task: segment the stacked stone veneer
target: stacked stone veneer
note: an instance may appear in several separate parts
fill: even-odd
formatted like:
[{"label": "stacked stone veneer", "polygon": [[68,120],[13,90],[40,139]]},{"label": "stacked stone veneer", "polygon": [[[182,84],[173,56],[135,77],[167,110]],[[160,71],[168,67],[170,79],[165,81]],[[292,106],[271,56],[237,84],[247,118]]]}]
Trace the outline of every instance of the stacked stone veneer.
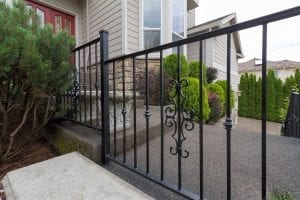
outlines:
[{"label": "stacked stone veneer", "polygon": [[[110,91],[112,91],[114,82],[115,82],[115,87],[116,91],[123,91],[123,78],[125,82],[125,91],[132,91],[133,87],[133,59],[126,59],[124,61],[124,79],[122,72],[123,66],[122,68],[122,61],[117,61],[114,63],[115,67],[113,67],[113,63],[109,63],[109,79]],[[93,64],[93,65],[80,68],[80,87],[82,91],[85,85],[87,91],[96,91],[96,81],[98,81],[99,86],[98,90],[100,90],[101,74],[100,64],[97,65]],[[135,58],[136,74],[146,71],[145,70],[146,68],[145,59]],[[149,70],[153,69],[159,71],[160,65],[160,59],[148,59],[148,68]],[[113,77],[113,68],[115,68],[115,73]],[[96,67],[98,67],[98,71],[97,73]]]}]

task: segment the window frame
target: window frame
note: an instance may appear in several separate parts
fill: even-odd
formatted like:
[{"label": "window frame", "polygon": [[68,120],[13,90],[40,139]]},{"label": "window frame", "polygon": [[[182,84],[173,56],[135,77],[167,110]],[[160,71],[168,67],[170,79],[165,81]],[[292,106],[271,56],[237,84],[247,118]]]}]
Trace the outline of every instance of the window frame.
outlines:
[{"label": "window frame", "polygon": [[160,45],[161,45],[163,40],[162,39],[164,27],[163,21],[164,17],[163,10],[164,10],[163,1],[165,0],[160,0],[161,7],[160,8],[161,15],[160,16],[160,28],[145,28],[144,23],[144,0],[142,0],[141,3],[141,9],[140,9],[142,13],[141,16],[141,31],[140,50],[144,50],[145,48],[145,39],[144,34],[145,36],[145,31],[159,31],[160,33]]}]

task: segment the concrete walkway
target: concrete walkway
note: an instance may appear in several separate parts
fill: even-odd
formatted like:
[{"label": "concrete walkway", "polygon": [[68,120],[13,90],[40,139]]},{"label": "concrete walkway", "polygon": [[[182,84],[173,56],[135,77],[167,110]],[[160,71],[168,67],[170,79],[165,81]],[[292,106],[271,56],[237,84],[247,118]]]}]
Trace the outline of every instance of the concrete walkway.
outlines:
[{"label": "concrete walkway", "polygon": [[23,168],[10,172],[2,180],[7,200],[125,200],[132,199],[136,200],[147,199],[152,199],[152,198],[123,180],[109,172],[80,154],[74,151],[73,153],[67,154]]},{"label": "concrete walkway", "polygon": [[[243,119],[239,123],[232,131],[232,199],[241,200],[256,200],[261,198],[261,137],[259,133],[260,121],[256,121]],[[300,139],[290,138],[274,135],[272,129],[268,129],[267,142],[267,187],[268,191],[275,189],[287,190],[295,193],[300,196],[300,156]],[[223,200],[226,196],[226,135],[224,127],[205,125],[204,130],[204,194],[205,198],[213,200]],[[190,152],[189,158],[183,160],[183,187],[199,194],[199,136],[198,125],[196,125],[193,131],[185,134],[187,138],[182,147]],[[140,189],[157,199],[180,199],[182,198],[126,170],[112,164],[107,167],[109,169]],[[177,157],[170,154],[169,148],[175,144],[170,132],[164,135],[165,147],[164,153],[165,161],[165,179],[177,184]],[[150,174],[160,177],[160,136],[150,142]],[[138,168],[144,170],[146,161],[145,145],[138,146]],[[133,160],[133,150],[127,152],[128,164],[132,166]]]}]

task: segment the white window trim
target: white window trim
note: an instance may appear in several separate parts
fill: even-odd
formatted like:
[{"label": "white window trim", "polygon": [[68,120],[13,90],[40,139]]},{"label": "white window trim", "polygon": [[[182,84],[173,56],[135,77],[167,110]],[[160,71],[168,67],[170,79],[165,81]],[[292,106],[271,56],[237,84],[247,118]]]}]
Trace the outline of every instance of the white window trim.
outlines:
[{"label": "white window trim", "polygon": [[141,0],[140,2],[139,9],[140,17],[140,21],[139,26],[140,24],[139,33],[139,51],[144,50],[144,31],[160,31],[160,44],[164,43],[163,42],[163,38],[164,22],[163,23],[164,15],[164,3],[163,5],[164,0],[160,0],[161,4],[161,27],[159,28],[145,28],[144,25],[144,0]]},{"label": "white window trim", "polygon": [[[173,11],[172,0],[170,0],[170,13],[169,15],[170,19],[169,21],[171,25],[171,39],[170,43],[171,42],[173,41],[172,36],[173,33],[177,35],[179,37],[183,39],[187,37],[187,1],[184,0],[184,36],[181,35],[173,31],[173,21],[172,17]],[[186,57],[187,57],[187,45],[184,45],[183,48],[183,52]],[[173,53],[172,50],[168,53],[171,54]]]}]

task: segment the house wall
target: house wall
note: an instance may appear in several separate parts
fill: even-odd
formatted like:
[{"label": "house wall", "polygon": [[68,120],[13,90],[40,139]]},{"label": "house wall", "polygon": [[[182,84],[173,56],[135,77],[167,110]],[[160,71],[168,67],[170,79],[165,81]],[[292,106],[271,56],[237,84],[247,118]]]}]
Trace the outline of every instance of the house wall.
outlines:
[{"label": "house wall", "polygon": [[194,9],[187,11],[187,28],[191,28],[195,26],[195,9]]},{"label": "house wall", "polygon": [[140,21],[139,12],[139,5],[140,1],[138,0],[127,0],[127,52],[125,53],[131,53],[135,52],[139,50],[139,19]]},{"label": "house wall", "polygon": [[96,38],[99,37],[99,31],[103,29],[109,31],[109,56],[112,57],[117,56],[122,54],[122,0],[109,1],[99,0],[101,1],[89,0],[86,1],[82,1],[83,7],[82,11],[83,19],[82,21],[86,23],[86,29],[85,34],[82,35],[82,41],[87,42]]}]

